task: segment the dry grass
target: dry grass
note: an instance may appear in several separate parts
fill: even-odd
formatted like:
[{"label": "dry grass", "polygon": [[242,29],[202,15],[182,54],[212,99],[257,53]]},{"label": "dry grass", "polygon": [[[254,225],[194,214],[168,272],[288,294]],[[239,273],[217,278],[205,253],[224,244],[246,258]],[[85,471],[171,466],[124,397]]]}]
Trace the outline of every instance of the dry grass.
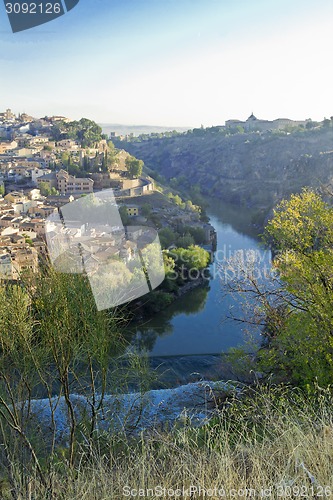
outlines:
[{"label": "dry grass", "polygon": [[[30,487],[22,478],[17,465],[16,481],[22,481],[22,498],[40,499],[53,498],[70,500],[83,499],[91,500],[133,498],[127,494],[129,490],[150,489],[143,498],[161,498],[158,487],[173,490],[179,489],[202,488],[201,495],[182,495],[177,498],[224,498],[213,490],[223,489],[227,498],[263,497],[261,489],[270,489],[270,498],[315,498],[314,493],[318,493],[318,498],[325,498],[325,487],[333,488],[333,427],[331,415],[332,399],[329,391],[319,392],[308,398],[298,392],[282,388],[250,392],[243,400],[232,400],[208,426],[194,429],[188,424],[169,431],[155,430],[148,435],[143,434],[140,438],[99,436],[93,448],[82,448],[77,454],[77,462],[73,470],[68,470],[63,459],[55,460],[52,473],[52,492],[48,497],[35,478],[30,478]],[[9,480],[3,480],[1,498],[18,498],[9,495]]]}]

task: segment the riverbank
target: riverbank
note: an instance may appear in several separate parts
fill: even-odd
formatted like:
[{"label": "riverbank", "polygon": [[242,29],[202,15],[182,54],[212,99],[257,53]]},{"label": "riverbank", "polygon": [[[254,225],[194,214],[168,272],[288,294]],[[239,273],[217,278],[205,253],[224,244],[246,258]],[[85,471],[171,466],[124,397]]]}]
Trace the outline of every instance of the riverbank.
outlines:
[{"label": "riverbank", "polygon": [[[112,395],[104,395],[102,404],[100,404],[100,395],[95,395],[94,418],[97,432],[137,434],[143,430],[147,431],[165,426],[174,426],[177,422],[182,425],[187,420],[194,426],[200,426],[208,422],[216,412],[216,400],[238,390],[232,383],[222,382],[203,381],[187,384],[176,388],[170,389],[151,390],[144,393],[135,393]],[[65,397],[60,397],[49,399],[36,399],[29,401],[29,407],[23,408],[22,412],[29,411],[29,421],[35,424],[43,435],[45,441],[54,439],[57,446],[65,446],[69,439],[72,422]],[[77,423],[92,418],[92,401],[87,397],[81,395],[73,394],[69,396]],[[54,427],[54,435],[50,432]]]},{"label": "riverbank", "polygon": [[257,378],[257,374],[252,370],[248,369],[244,366],[239,366],[239,363],[235,363],[233,357],[228,353],[222,353],[220,354],[186,355],[184,356],[153,356],[149,357],[149,366],[155,375],[155,380],[153,380],[151,386],[153,389],[172,388],[189,383],[199,382],[203,380],[211,381],[222,380],[233,380],[241,383],[250,384],[255,382]]},{"label": "riverbank", "polygon": [[[263,387],[257,386],[244,391],[241,397],[230,395],[227,401],[222,397],[213,401],[220,408],[209,421],[198,419],[202,425],[195,425],[186,411],[170,426],[166,424],[154,427],[145,433],[136,434],[96,432],[93,439],[83,433],[84,426],[79,424],[81,438],[75,452],[75,464],[69,466],[66,447],[56,447],[53,457],[44,456],[38,446],[38,456],[41,460],[39,469],[22,459],[22,443],[17,440],[14,450],[18,449],[16,460],[1,461],[2,471],[0,489],[0,498],[33,498],[37,500],[52,498],[79,500],[86,497],[90,500],[120,500],[126,497],[143,497],[156,498],[162,496],[204,498],[234,498],[261,497],[282,498],[301,495],[307,498],[331,496],[333,489],[333,467],[331,458],[333,443],[333,429],[331,419],[332,396],[328,391],[318,390],[311,398],[294,388],[282,387]],[[206,411],[205,404],[200,404],[201,411]]]},{"label": "riverbank", "polygon": [[211,259],[210,253],[205,249],[198,245],[191,245],[185,248],[173,248],[163,253],[165,272],[165,278],[159,287],[139,299],[128,304],[127,309],[131,318],[132,323],[151,319],[157,314],[169,307],[173,303],[197,288],[208,286],[209,280],[208,264]]}]

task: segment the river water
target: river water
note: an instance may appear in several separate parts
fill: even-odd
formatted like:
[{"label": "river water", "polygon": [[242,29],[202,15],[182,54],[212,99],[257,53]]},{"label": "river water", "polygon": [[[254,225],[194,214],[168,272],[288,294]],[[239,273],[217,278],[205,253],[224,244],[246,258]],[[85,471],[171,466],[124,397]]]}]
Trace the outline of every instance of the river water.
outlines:
[{"label": "river water", "polygon": [[[214,201],[207,211],[210,221],[217,233],[217,248],[214,261],[210,267],[211,276],[206,286],[196,288],[178,299],[169,307],[143,323],[132,326],[132,345],[136,350],[148,352],[151,364],[154,368],[158,367],[168,373],[168,383],[172,384],[191,381],[201,377],[233,376],[220,354],[228,352],[229,348],[244,344],[248,338],[248,325],[227,318],[231,316],[240,318],[245,316],[240,297],[227,292],[225,284],[231,273],[221,269],[221,263],[226,257],[247,262],[247,255],[256,255],[258,267],[264,271],[270,268],[270,253],[263,248],[251,222],[251,212],[245,209],[233,208],[218,201]],[[259,341],[259,333],[255,334]]]}]

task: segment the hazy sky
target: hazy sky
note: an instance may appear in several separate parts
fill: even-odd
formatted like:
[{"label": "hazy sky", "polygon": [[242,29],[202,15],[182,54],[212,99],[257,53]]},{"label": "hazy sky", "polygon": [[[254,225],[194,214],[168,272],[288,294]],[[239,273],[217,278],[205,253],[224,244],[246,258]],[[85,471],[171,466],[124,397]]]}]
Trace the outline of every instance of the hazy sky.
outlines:
[{"label": "hazy sky", "polygon": [[208,126],[222,124],[229,118],[245,119],[253,111],[258,118],[271,119],[283,117],[320,120],[333,114],[333,0],[80,0],[79,5],[66,15],[47,24],[18,34],[12,34],[3,3],[0,3],[0,110],[10,106],[15,112],[23,111],[38,116],[62,114],[75,118],[86,116],[99,122],[186,126]]}]

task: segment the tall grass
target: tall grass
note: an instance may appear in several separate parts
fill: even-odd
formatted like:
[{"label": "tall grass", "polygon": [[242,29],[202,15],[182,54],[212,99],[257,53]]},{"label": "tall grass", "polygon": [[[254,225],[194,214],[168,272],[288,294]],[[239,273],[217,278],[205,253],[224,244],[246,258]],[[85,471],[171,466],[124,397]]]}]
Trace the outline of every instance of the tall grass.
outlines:
[{"label": "tall grass", "polygon": [[[333,494],[333,447],[332,396],[329,390],[324,391],[319,388],[309,395],[287,387],[257,387],[245,391],[242,397],[233,396],[223,404],[209,424],[194,429],[189,422],[169,430],[155,428],[135,438],[124,435],[96,435],[93,443],[83,441],[77,450],[74,467],[68,468],[60,449],[49,472],[52,478],[48,490],[42,485],[37,474],[28,475],[23,484],[18,484],[15,491],[22,491],[22,497],[12,497],[10,484],[23,477],[19,470],[22,464],[11,464],[11,479],[3,475],[0,498],[28,498],[35,499],[54,498],[67,500],[86,499],[90,500],[117,499],[139,497],[140,489],[145,491],[145,498],[158,498],[165,487],[166,498],[181,493],[177,498],[223,498],[223,490],[226,498],[265,497],[263,489],[270,498],[314,498],[325,498]],[[192,494],[188,491],[192,486]],[[193,488],[197,488],[197,495]]]}]

